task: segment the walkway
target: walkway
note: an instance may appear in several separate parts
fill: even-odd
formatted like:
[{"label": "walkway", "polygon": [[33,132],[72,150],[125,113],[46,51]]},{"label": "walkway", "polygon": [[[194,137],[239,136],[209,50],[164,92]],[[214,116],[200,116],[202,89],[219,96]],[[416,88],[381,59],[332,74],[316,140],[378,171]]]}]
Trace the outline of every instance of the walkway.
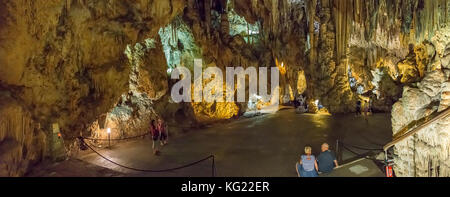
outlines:
[{"label": "walkway", "polygon": [[[102,154],[121,164],[135,168],[148,169],[165,169],[180,166],[200,159],[212,154],[216,157],[217,176],[258,177],[291,177],[296,176],[294,165],[303,151],[303,147],[308,144],[312,146],[314,155],[318,153],[321,143],[328,142],[333,148],[337,138],[349,144],[371,148],[380,148],[392,139],[390,114],[376,114],[370,117],[367,123],[362,117],[354,117],[354,115],[340,115],[334,116],[303,114],[297,114],[292,110],[284,110],[277,113],[237,121],[229,123],[218,124],[205,129],[193,130],[182,136],[172,138],[170,142],[162,151],[162,156],[153,156],[151,149],[151,142],[148,138],[114,145],[111,149],[98,149]],[[191,167],[173,172],[159,173],[145,173],[128,170],[110,163],[90,151],[80,156],[82,160],[133,176],[211,176],[211,162],[207,161]],[[353,159],[356,155],[345,150],[342,155],[343,160]],[[358,174],[345,173],[341,176],[358,176]],[[365,151],[354,149],[357,153],[361,154]],[[375,164],[367,166],[372,170]],[[379,171],[373,176],[379,176]]]}]

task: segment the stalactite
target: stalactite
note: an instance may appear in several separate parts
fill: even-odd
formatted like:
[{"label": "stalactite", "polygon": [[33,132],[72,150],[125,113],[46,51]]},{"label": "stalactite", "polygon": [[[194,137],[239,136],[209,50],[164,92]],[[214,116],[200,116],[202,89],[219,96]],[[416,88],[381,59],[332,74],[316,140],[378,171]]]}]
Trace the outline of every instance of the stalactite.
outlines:
[{"label": "stalactite", "polygon": [[26,171],[30,162],[42,159],[45,155],[46,144],[45,135],[41,132],[36,132],[35,124],[31,117],[30,113],[25,110],[18,104],[7,97],[1,97],[0,108],[0,134],[0,176],[22,176]]},{"label": "stalactite", "polygon": [[353,0],[336,0],[334,1],[336,9],[334,12],[335,16],[336,35],[337,57],[338,64],[345,55],[345,52],[348,46],[348,40],[349,40],[352,28],[351,29],[352,22],[352,18],[354,21],[354,17],[351,16],[354,12],[353,4],[354,6]]},{"label": "stalactite", "polygon": [[211,19],[211,0],[205,0],[204,3],[204,8],[206,24],[206,34],[208,38],[209,39],[210,39],[210,35],[211,29],[210,31]]}]

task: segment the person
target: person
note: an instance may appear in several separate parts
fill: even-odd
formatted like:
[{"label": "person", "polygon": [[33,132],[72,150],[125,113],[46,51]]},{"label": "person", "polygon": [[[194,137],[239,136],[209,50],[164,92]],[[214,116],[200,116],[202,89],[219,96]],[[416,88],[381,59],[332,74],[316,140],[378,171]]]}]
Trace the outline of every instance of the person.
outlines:
[{"label": "person", "polygon": [[155,120],[151,120],[150,131],[152,137],[153,145],[152,143],[153,154],[156,155],[160,152],[159,151],[155,144],[157,144],[157,142],[160,136],[160,133]]},{"label": "person", "polygon": [[163,120],[161,119],[159,119],[158,124],[158,129],[160,132],[160,142],[161,146],[163,146],[167,144],[168,142],[167,143],[168,137],[168,132],[167,127]]},{"label": "person", "polygon": [[362,115],[361,114],[361,102],[359,99],[356,104],[356,116]]},{"label": "person", "polygon": [[370,99],[369,102],[369,111],[373,116],[374,111],[373,113],[373,99]]},{"label": "person", "polygon": [[306,146],[304,150],[305,150],[305,155],[302,155],[299,162],[297,162],[296,167],[297,173],[299,177],[316,177],[318,176],[317,169],[318,171],[318,167],[316,159],[314,155],[312,155],[312,149],[310,146]]},{"label": "person", "polygon": [[366,101],[362,103],[364,104],[362,108],[363,108],[363,115],[364,119],[366,122],[366,124],[369,124],[368,115],[369,117],[369,111],[368,113],[369,109],[369,105],[368,107],[369,103]]},{"label": "person", "polygon": [[366,117],[369,116],[370,112],[370,103],[371,102],[367,101],[366,100],[364,108],[364,112]]},{"label": "person", "polygon": [[322,151],[317,158],[318,166],[318,171],[322,173],[328,173],[332,172],[335,167],[338,167],[338,163],[335,154],[329,150],[329,146],[327,143],[323,143],[321,147],[321,151]]}]

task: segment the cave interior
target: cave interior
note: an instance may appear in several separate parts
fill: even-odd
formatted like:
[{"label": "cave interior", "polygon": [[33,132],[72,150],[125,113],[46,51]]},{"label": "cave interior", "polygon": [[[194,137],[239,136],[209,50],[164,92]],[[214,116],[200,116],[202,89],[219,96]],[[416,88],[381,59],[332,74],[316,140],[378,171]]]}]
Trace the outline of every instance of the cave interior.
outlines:
[{"label": "cave interior", "polygon": [[[312,145],[314,154],[318,154],[322,143],[327,141],[335,152],[339,140],[359,146],[369,147],[383,154],[382,147],[421,121],[446,110],[450,104],[450,0],[146,0],[1,0],[0,5],[0,176],[208,176],[207,164],[170,174],[139,173],[107,162],[87,148],[86,144],[118,161],[143,169],[162,169],[180,165],[211,154],[216,155],[220,176],[295,176],[294,165],[306,145]],[[407,177],[450,176],[450,117],[446,116],[393,146],[388,152],[394,163],[395,175]],[[173,75],[181,67],[192,73],[192,85],[180,92],[189,96],[210,85],[212,92],[223,100],[184,102],[173,101],[173,90],[186,75],[174,80]],[[170,141],[159,156],[152,155],[151,139],[148,135],[151,121],[162,119],[170,134]],[[278,85],[269,89],[273,96],[268,100],[261,99],[261,92],[253,93],[249,84],[260,79],[262,68],[269,68],[267,80],[278,78]],[[231,68],[255,69],[256,79],[249,75],[231,87],[225,87],[226,69]],[[194,79],[197,62],[201,69],[216,68],[223,71],[223,76],[214,74],[197,83]],[[337,154],[343,162],[368,151],[356,149]],[[244,102],[224,100],[226,93],[244,90]],[[274,166],[281,166],[279,172],[269,170]],[[380,169],[369,177],[383,174]]]}]

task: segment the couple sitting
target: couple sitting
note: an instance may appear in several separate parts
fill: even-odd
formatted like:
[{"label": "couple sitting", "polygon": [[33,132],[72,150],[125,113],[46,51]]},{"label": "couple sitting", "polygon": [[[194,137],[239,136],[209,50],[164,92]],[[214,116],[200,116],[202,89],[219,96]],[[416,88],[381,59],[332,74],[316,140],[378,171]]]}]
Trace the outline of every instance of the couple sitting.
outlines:
[{"label": "couple sitting", "polygon": [[314,155],[312,155],[312,149],[309,145],[305,147],[305,155],[302,155],[299,162],[297,162],[296,167],[297,173],[299,177],[318,177],[318,172],[323,173],[328,173],[332,172],[334,168],[338,166],[335,154],[329,150],[329,145],[325,142],[321,147],[322,151],[316,159]]}]

